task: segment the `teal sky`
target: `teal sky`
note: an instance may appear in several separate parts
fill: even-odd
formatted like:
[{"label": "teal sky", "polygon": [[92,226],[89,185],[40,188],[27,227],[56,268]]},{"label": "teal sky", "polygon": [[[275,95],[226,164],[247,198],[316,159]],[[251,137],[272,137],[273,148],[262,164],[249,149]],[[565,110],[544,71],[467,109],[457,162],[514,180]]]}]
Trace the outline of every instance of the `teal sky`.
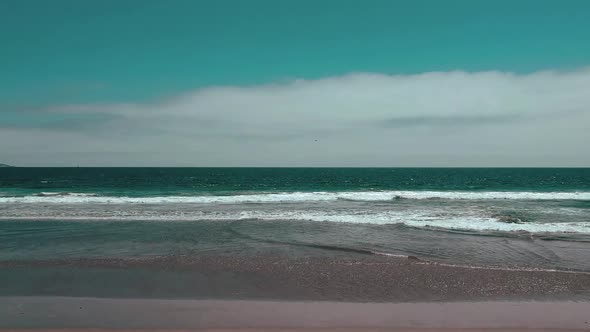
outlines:
[{"label": "teal sky", "polygon": [[21,165],[148,166],[590,166],[587,144],[590,133],[590,0],[404,0],[157,0],[0,0],[0,163]]},{"label": "teal sky", "polygon": [[443,1],[345,0],[250,0],[246,1],[210,0],[131,1],[127,0],[1,0],[0,5],[0,95],[2,107],[18,108],[50,104],[149,100],[212,85],[244,85],[302,78],[317,78],[356,72],[399,74],[457,70],[476,71],[497,70],[521,73],[547,69],[570,69],[590,64],[590,1],[581,0],[549,1],[538,0],[496,1],[452,0]]}]

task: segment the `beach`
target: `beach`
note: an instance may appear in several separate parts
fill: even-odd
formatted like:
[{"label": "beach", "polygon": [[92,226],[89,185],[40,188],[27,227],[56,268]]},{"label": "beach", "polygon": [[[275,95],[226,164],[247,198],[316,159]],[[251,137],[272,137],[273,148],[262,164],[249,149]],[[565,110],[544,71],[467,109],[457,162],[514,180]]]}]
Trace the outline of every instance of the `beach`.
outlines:
[{"label": "beach", "polygon": [[357,254],[347,254],[347,258],[313,257],[296,258],[266,254],[242,256],[201,255],[195,256],[179,256],[133,259],[85,259],[51,260],[30,262],[16,261],[0,263],[0,292],[6,296],[29,295],[95,297],[210,299],[253,299],[295,301],[411,302],[430,301],[552,300],[587,300],[590,296],[590,273],[569,271],[461,266],[424,261],[418,259]]},{"label": "beach", "polygon": [[80,330],[90,327],[99,330],[119,329],[174,330],[191,329],[225,331],[285,330],[290,331],[340,331],[433,330],[442,331],[459,329],[480,330],[589,330],[588,315],[590,307],[589,303],[563,302],[483,302],[378,304],[374,303],[312,302],[158,300],[77,298],[18,297],[2,299],[0,313],[4,319],[0,323],[2,330],[16,326],[30,329],[49,328],[61,331],[73,329]]},{"label": "beach", "polygon": [[[117,261],[86,260],[43,262],[33,266],[20,262],[1,265],[1,290],[6,295],[0,298],[0,329],[6,332],[10,328],[64,331],[81,331],[91,328],[95,331],[146,329],[155,330],[266,331],[414,331],[463,329],[470,331],[479,329],[507,331],[524,329],[569,330],[588,330],[590,274],[578,272],[476,268],[472,267],[439,265],[414,259],[377,256],[343,260],[312,258],[297,261],[282,257],[267,257],[244,258],[212,257]],[[6,268],[21,276],[20,280],[6,279]],[[18,283],[29,286],[12,290],[17,296],[5,296],[11,293],[10,286]],[[40,285],[45,285],[45,296],[37,296]]]},{"label": "beach", "polygon": [[335,330],[512,329],[588,329],[590,292],[590,171],[584,169],[147,169],[5,169],[0,174],[0,329],[128,329],[283,330],[312,329]]},{"label": "beach", "polygon": [[590,0],[443,0],[0,0],[0,332],[354,332],[471,332],[590,331]]}]

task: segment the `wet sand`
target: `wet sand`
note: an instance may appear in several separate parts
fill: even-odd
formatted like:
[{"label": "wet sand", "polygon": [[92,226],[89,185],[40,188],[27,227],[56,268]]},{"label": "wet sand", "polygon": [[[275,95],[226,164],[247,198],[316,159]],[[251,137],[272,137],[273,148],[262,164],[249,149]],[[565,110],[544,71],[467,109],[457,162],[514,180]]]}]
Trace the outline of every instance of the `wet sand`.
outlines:
[{"label": "wet sand", "polygon": [[269,331],[273,330],[296,331],[413,331],[466,329],[471,332],[480,329],[512,330],[527,329],[570,330],[590,330],[590,273],[580,272],[525,269],[454,266],[407,258],[352,254],[347,258],[324,257],[287,257],[264,254],[256,256],[173,256],[132,259],[93,259],[14,261],[0,262],[0,330],[23,329],[70,331],[92,328],[96,331],[141,329],[160,330],[204,329],[210,331]]},{"label": "wet sand", "polygon": [[399,330],[450,329],[557,329],[561,330],[576,329],[590,329],[590,303],[584,302],[467,302],[445,303],[370,303],[314,302],[238,301],[116,299],[47,297],[0,297],[0,328],[57,329],[81,329],[85,328],[106,329],[222,329],[228,330],[239,329],[271,330],[280,329],[308,330],[319,329],[346,330],[395,329]]},{"label": "wet sand", "polygon": [[267,255],[249,256],[174,256],[133,259],[88,259],[0,262],[0,296],[60,296],[128,298],[207,299],[307,301],[370,302],[429,302],[511,300],[521,301],[540,300],[547,301],[590,300],[590,273],[526,269],[453,266],[406,258],[351,254],[348,258],[318,257],[291,257]]}]

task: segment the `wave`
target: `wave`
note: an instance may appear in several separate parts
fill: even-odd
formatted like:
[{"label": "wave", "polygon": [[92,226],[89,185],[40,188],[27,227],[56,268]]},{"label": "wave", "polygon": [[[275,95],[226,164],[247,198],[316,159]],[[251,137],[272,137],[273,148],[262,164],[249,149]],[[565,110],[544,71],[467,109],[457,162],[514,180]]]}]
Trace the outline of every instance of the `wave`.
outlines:
[{"label": "wave", "polygon": [[463,231],[474,234],[496,232],[504,233],[549,234],[590,234],[590,221],[560,222],[542,222],[524,221],[518,222],[506,221],[502,215],[487,216],[474,213],[442,213],[423,211],[411,211],[327,210],[320,211],[298,210],[260,211],[253,210],[245,211],[181,211],[171,210],[167,211],[133,210],[100,210],[96,212],[83,210],[79,211],[66,210],[59,212],[52,212],[45,208],[38,211],[21,211],[17,214],[9,215],[0,215],[0,220],[60,220],[83,221],[161,221],[166,222],[185,221],[189,222],[210,221],[248,221],[271,222],[297,221],[304,222],[326,222],[353,224],[398,225],[407,227],[434,230]]},{"label": "wave", "polygon": [[77,197],[95,197],[99,196],[98,194],[90,193],[83,193],[63,192],[42,192],[40,193],[34,194],[31,196],[40,197],[62,197],[66,196]]},{"label": "wave", "polygon": [[209,195],[181,196],[174,195],[166,196],[140,197],[118,196],[104,196],[94,193],[52,192],[44,192],[26,196],[0,196],[0,203],[46,203],[69,204],[85,203],[108,204],[155,204],[178,203],[215,204],[266,203],[314,202],[344,200],[355,201],[393,201],[401,199],[414,199],[418,200],[433,199],[460,200],[573,200],[590,201],[590,192],[524,192],[514,191],[510,192],[490,191],[486,192],[480,191],[351,191],[347,192],[291,192],[269,193],[250,193],[220,196]]},{"label": "wave", "polygon": [[268,221],[284,219],[290,220],[363,224],[376,224],[380,225],[399,224],[416,228],[421,228],[455,230],[465,230],[475,232],[524,232],[533,234],[548,233],[573,233],[590,234],[590,222],[575,222],[541,223],[528,222],[522,223],[508,223],[499,216],[491,217],[472,215],[449,215],[445,216],[416,212],[412,213],[391,211],[391,212],[348,214],[350,213],[325,213],[301,212],[274,214],[243,213],[240,218],[249,219],[254,219]]},{"label": "wave", "polygon": [[463,230],[479,232],[524,232],[532,234],[557,233],[567,233],[590,234],[590,222],[572,222],[550,223],[507,223],[501,220],[490,218],[470,218],[458,217],[439,220],[409,220],[404,223],[405,225],[418,228],[434,228],[452,230]]}]

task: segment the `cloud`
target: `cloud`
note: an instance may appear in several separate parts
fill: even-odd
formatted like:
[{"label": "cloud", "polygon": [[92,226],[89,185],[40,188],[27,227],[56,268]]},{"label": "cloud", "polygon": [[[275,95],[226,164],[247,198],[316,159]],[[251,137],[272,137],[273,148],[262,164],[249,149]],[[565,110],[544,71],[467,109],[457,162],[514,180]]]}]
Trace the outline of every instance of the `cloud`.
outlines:
[{"label": "cloud", "polygon": [[383,124],[386,127],[400,128],[418,126],[451,126],[455,127],[464,126],[475,126],[495,124],[513,123],[527,118],[517,114],[510,115],[504,114],[492,116],[488,115],[484,116],[459,115],[455,115],[443,117],[430,117],[424,116],[410,117],[394,118],[384,121]]},{"label": "cloud", "polygon": [[[590,93],[590,68],[567,72],[546,71],[523,75],[500,72],[438,72],[413,75],[390,75],[359,73],[313,80],[295,80],[287,83],[242,87],[221,86],[205,88],[154,103],[61,105],[26,112],[31,120],[0,121],[0,141],[9,143],[0,145],[0,162],[28,165],[88,165],[281,166],[493,166],[589,165],[590,159],[586,145],[590,140]],[[9,117],[0,112],[0,119]]]}]

